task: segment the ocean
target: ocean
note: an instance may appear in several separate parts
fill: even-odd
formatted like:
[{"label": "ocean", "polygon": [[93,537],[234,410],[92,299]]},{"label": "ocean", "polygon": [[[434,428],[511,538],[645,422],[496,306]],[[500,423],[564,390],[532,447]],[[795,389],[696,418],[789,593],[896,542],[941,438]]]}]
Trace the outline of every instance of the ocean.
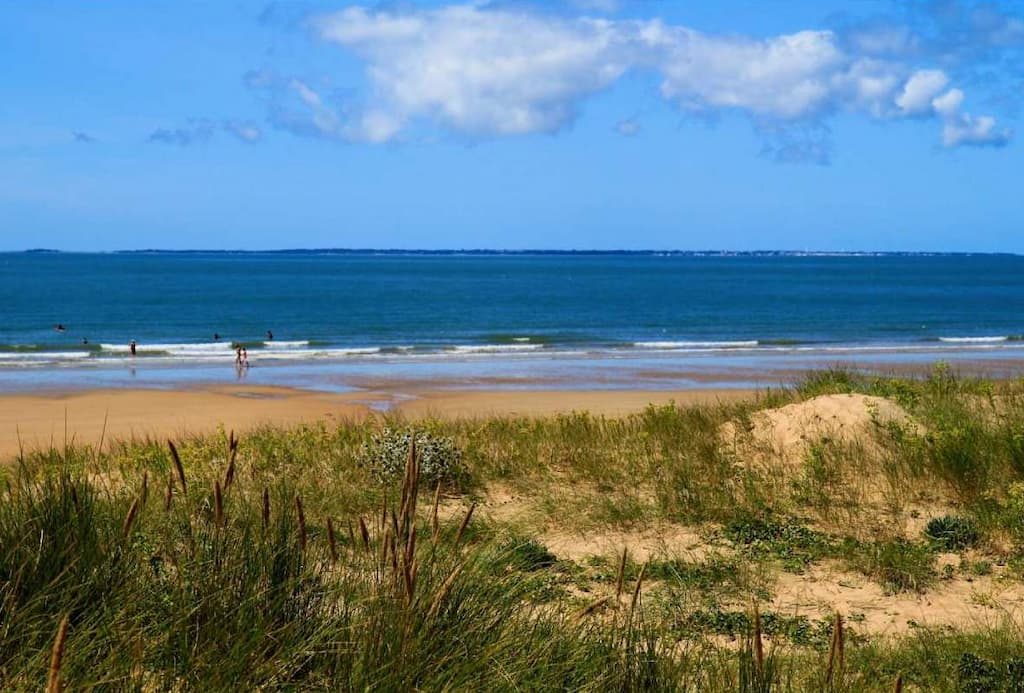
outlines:
[{"label": "ocean", "polygon": [[[130,367],[134,378],[143,367],[167,379],[201,377],[234,363],[233,344],[245,344],[253,366],[301,366],[309,372],[337,373],[353,368],[364,374],[401,372],[417,362],[431,363],[432,373],[447,364],[488,362],[491,369],[545,373],[582,359],[641,366],[641,360],[664,364],[707,355],[727,364],[751,364],[773,355],[897,354],[936,358],[963,353],[1014,359],[1024,347],[1024,257],[1005,255],[863,255],[624,253],[402,253],[297,251],[284,253],[159,253],[70,254],[45,252],[0,254],[0,387],[79,381],[78,370],[116,380]],[[127,352],[132,339],[138,344],[135,358]]]}]

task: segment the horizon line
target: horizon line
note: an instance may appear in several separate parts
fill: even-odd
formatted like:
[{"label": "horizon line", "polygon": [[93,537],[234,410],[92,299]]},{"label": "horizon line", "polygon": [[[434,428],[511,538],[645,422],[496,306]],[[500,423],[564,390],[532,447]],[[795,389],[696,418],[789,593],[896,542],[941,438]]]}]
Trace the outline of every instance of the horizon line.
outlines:
[{"label": "horizon line", "polygon": [[248,249],[179,249],[153,248],[98,250],[70,250],[47,248],[34,248],[0,251],[0,254],[52,254],[85,255],[178,254],[184,255],[213,254],[227,255],[290,254],[322,254],[352,255],[363,254],[386,255],[627,255],[726,256],[865,256],[1010,256],[1019,257],[1021,253],[1010,251],[941,251],[919,250],[833,250],[760,249],[748,250],[706,249],[587,249],[583,248],[555,249],[450,248],[427,249],[423,248],[391,248],[311,247],[306,248]]}]

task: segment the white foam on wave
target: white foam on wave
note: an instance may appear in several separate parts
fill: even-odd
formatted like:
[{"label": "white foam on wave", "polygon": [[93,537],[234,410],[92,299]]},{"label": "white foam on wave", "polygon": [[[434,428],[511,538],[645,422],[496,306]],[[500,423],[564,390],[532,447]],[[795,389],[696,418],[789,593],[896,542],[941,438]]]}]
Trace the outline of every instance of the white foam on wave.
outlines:
[{"label": "white foam on wave", "polygon": [[264,349],[300,349],[308,347],[310,344],[308,340],[297,340],[293,341],[270,341],[264,342]]},{"label": "white foam on wave", "polygon": [[80,360],[89,358],[91,354],[88,352],[0,352],[0,361],[9,362],[42,362],[61,361]]},{"label": "white foam on wave", "polygon": [[939,337],[939,342],[950,343],[963,343],[972,344],[995,343],[1005,342],[1009,340],[1009,336],[982,336],[978,337]]},{"label": "white foam on wave", "polygon": [[688,349],[714,349],[747,348],[757,347],[760,343],[756,340],[746,340],[742,341],[648,341],[636,342],[632,345],[637,348],[652,349],[675,349],[679,350]]},{"label": "white foam on wave", "polygon": [[[230,354],[235,350],[230,342],[214,342],[210,343],[188,343],[166,344],[136,343],[137,353],[163,353],[175,355],[201,355]],[[130,346],[126,344],[100,344],[102,351],[121,354],[130,353]]]},{"label": "white foam on wave", "polygon": [[799,353],[878,353],[902,352],[906,353],[927,352],[939,354],[953,352],[970,352],[976,350],[1011,349],[1020,348],[1009,343],[1005,343],[1001,340],[990,342],[978,342],[906,344],[838,345],[825,346],[821,345],[803,346],[763,347],[767,351],[773,351]]},{"label": "white foam on wave", "polygon": [[536,350],[542,348],[543,344],[495,344],[473,345],[458,345],[451,347],[451,351],[460,354],[487,353],[518,352],[523,352]]},{"label": "white foam on wave", "polygon": [[274,349],[266,349],[250,352],[250,360],[270,359],[283,360],[325,359],[375,355],[381,352],[380,347],[355,347],[351,348],[333,348],[311,349],[296,348]]}]

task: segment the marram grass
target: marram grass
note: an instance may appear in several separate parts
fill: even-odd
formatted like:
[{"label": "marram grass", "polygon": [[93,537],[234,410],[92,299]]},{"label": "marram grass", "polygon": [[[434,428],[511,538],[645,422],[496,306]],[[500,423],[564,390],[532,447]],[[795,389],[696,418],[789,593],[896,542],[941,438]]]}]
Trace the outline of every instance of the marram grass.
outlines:
[{"label": "marram grass", "polygon": [[[232,434],[168,441],[126,441],[95,450],[81,445],[26,454],[4,468],[0,505],[0,688],[7,690],[410,690],[767,691],[1018,690],[1024,683],[1024,635],[1011,617],[957,630],[920,628],[898,638],[863,637],[848,614],[815,620],[770,611],[771,570],[803,571],[823,560],[838,561],[894,592],[926,592],[941,576],[935,565],[936,536],[846,534],[833,513],[870,522],[931,492],[956,507],[939,525],[971,529],[971,551],[998,551],[1006,565],[1024,564],[1024,389],[1017,384],[964,380],[941,369],[927,379],[869,378],[846,372],[819,373],[797,388],[743,404],[714,407],[659,407],[621,420],[574,415],[537,419],[500,418],[420,424],[420,431],[455,441],[463,467],[455,479],[425,481],[414,441],[400,474],[386,482],[360,462],[380,423],[259,430],[239,440]],[[808,474],[793,483],[777,481],[723,453],[717,437],[722,422],[742,421],[756,410],[819,394],[850,391],[891,396],[924,425],[924,431],[879,431],[884,456],[876,470],[842,446],[808,460]],[[698,561],[670,556],[637,561],[624,550],[586,567],[557,557],[537,537],[537,528],[557,523],[584,532],[654,521],[705,525],[732,552]],[[540,517],[511,528],[482,516],[476,502],[494,484],[536,498]],[[840,465],[887,479],[887,509],[866,503]]]}]

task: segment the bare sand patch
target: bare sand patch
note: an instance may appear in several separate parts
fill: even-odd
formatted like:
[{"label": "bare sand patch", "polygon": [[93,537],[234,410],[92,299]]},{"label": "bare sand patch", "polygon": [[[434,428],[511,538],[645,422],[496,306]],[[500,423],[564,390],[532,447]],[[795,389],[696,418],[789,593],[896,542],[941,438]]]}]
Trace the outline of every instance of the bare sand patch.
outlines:
[{"label": "bare sand patch", "polygon": [[666,523],[656,523],[636,530],[608,530],[581,532],[552,531],[541,535],[540,540],[558,557],[578,562],[592,556],[606,556],[620,554],[625,548],[633,561],[644,562],[651,558],[666,556],[698,561],[706,557],[711,549],[698,528]]},{"label": "bare sand patch", "polygon": [[827,441],[848,445],[860,446],[869,456],[877,455],[879,449],[875,438],[880,428],[893,424],[920,430],[919,426],[901,406],[886,398],[857,394],[837,394],[820,396],[774,409],[758,411],[751,416],[748,426],[737,422],[727,422],[721,429],[722,440],[741,456],[749,456],[762,460],[777,460],[788,463],[798,463],[804,460],[812,446]]},{"label": "bare sand patch", "polygon": [[[864,634],[888,636],[904,634],[918,626],[941,626],[952,625],[960,627],[994,625],[1008,617],[1019,622],[1024,615],[1024,585],[1001,578],[998,566],[992,575],[970,578],[957,577],[938,581],[923,594],[909,593],[887,594],[881,586],[860,574],[844,571],[831,561],[812,566],[801,575],[781,573],[777,581],[771,608],[781,613],[805,615],[811,618],[826,618],[836,612],[853,621],[855,629]],[[958,557],[952,555],[940,557],[940,563],[958,564]]]},{"label": "bare sand patch", "polygon": [[66,443],[98,444],[101,438],[105,440],[202,434],[215,430],[219,426],[242,432],[264,424],[289,425],[320,420],[335,420],[366,417],[369,413],[369,408],[354,402],[352,395],[333,395],[271,387],[226,387],[208,390],[98,390],[58,395],[0,395],[0,458],[9,458],[17,454],[21,445],[26,449],[61,447]]}]

